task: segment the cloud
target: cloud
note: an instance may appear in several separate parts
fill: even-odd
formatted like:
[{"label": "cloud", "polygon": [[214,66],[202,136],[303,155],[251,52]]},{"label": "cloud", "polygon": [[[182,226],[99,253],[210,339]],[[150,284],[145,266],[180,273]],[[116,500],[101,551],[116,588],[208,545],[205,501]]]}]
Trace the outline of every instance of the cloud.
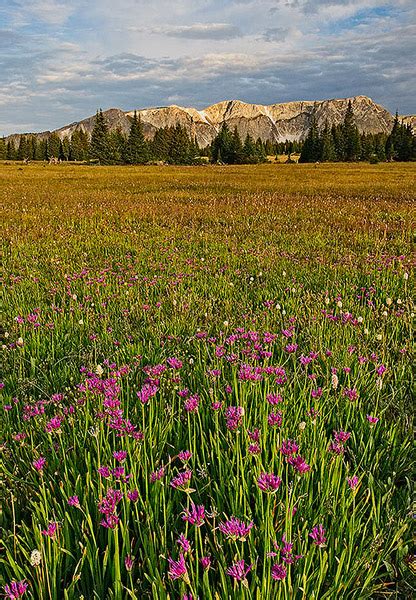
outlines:
[{"label": "cloud", "polygon": [[158,27],[151,28],[151,33],[172,37],[188,39],[213,40],[228,40],[242,36],[241,30],[237,27],[233,25],[225,23],[195,23],[191,25],[181,25]]},{"label": "cloud", "polygon": [[43,130],[57,127],[93,114],[98,107],[141,108],[175,103],[201,108],[219,100],[236,98],[257,103],[270,103],[301,99],[321,99],[366,94],[395,112],[397,106],[402,113],[415,113],[416,81],[413,61],[416,51],[416,7],[409,0],[359,0],[299,0],[295,3],[288,0],[229,0],[156,0],[152,3],[141,0],[119,0],[117,12],[111,0],[89,0],[79,12],[80,0],[73,0],[59,13],[63,0],[10,0],[0,11],[0,135],[14,131]]},{"label": "cloud", "polygon": [[281,27],[276,27],[267,29],[262,36],[263,40],[267,42],[277,42],[284,41],[287,37],[289,32],[289,28]]}]

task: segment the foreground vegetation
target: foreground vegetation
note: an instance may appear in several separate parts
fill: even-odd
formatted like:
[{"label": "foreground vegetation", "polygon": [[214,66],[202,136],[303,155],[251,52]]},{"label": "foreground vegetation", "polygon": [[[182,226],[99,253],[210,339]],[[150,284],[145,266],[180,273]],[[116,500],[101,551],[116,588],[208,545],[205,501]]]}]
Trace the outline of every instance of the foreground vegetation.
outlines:
[{"label": "foreground vegetation", "polygon": [[413,598],[411,557],[412,413],[412,225],[414,218],[414,164],[292,166],[147,168],[0,165],[0,195],[3,205],[4,302],[2,408],[2,444],[0,580],[7,598],[66,599],[264,599]]}]

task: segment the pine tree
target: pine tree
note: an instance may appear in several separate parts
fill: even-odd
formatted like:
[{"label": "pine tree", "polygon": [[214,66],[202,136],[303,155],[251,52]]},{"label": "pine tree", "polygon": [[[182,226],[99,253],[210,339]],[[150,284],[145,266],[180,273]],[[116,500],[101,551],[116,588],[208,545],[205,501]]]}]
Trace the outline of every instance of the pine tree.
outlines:
[{"label": "pine tree", "polygon": [[232,162],[233,154],[233,139],[228,127],[226,123],[223,123],[221,129],[217,135],[214,139],[212,143],[212,162],[220,162],[228,163]]},{"label": "pine tree", "polygon": [[60,154],[61,146],[61,141],[59,137],[56,133],[53,133],[48,137],[47,142],[47,159],[54,158],[59,158]]},{"label": "pine tree", "polygon": [[109,143],[109,155],[111,158],[111,162],[115,164],[123,164],[125,161],[126,146],[127,140],[120,128],[118,127],[114,131],[110,131],[108,145]]},{"label": "pine tree", "polygon": [[312,123],[304,142],[301,153],[299,161],[303,163],[308,162],[315,162],[320,160],[320,143],[318,127],[316,121],[315,117],[313,115]]},{"label": "pine tree", "polygon": [[7,144],[7,160],[16,160],[17,158],[17,153],[15,145],[13,140],[9,140]]},{"label": "pine tree", "polygon": [[19,144],[17,152],[17,160],[23,160],[28,159],[28,145],[26,136],[21,135],[19,140]]},{"label": "pine tree", "polygon": [[322,131],[320,138],[320,159],[324,162],[332,162],[336,160],[336,154],[333,137],[327,121],[326,121],[324,129]]},{"label": "pine tree", "polygon": [[129,164],[143,164],[147,162],[149,158],[149,154],[147,144],[144,136],[143,127],[140,116],[138,118],[135,110],[131,125],[129,135],[125,149],[125,161]]},{"label": "pine tree", "polygon": [[110,160],[108,142],[108,127],[101,109],[96,114],[95,122],[91,137],[90,148],[89,153],[91,158],[96,160],[103,164],[107,164]]},{"label": "pine tree", "polygon": [[348,161],[354,161],[359,159],[360,155],[360,137],[358,129],[356,125],[351,100],[349,101],[342,128],[343,145],[342,152],[342,159]]}]

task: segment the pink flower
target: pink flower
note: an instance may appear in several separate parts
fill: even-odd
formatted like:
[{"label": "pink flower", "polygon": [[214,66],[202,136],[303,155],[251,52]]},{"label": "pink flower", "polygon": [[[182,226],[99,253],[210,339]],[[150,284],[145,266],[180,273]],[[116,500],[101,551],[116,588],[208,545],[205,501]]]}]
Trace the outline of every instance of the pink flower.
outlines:
[{"label": "pink flower", "polygon": [[210,568],[211,564],[211,557],[209,556],[202,556],[200,560],[202,566],[204,570],[208,570]]},{"label": "pink flower", "polygon": [[189,451],[189,450],[185,450],[180,452],[179,451],[178,458],[183,462],[189,461],[192,456],[192,452]]},{"label": "pink flower", "polygon": [[186,471],[178,473],[178,475],[171,480],[170,485],[175,489],[185,489],[189,488],[190,481],[192,476],[192,471],[190,470],[186,470]]},{"label": "pink flower", "polygon": [[165,474],[165,471],[163,466],[157,470],[151,473],[150,477],[150,481],[153,483],[163,478]]},{"label": "pink flower", "polygon": [[129,572],[132,570],[134,562],[134,557],[130,555],[126,555],[125,559],[124,561],[126,570]]},{"label": "pink flower", "polygon": [[174,561],[172,558],[168,558],[169,566],[170,567],[168,573],[169,579],[174,580],[179,579],[187,576],[187,569],[184,557],[185,556],[181,553],[179,557],[178,561]]},{"label": "pink flower", "polygon": [[359,478],[356,476],[351,477],[353,478],[348,478],[347,481],[349,487],[353,490],[357,487],[359,483]]},{"label": "pink flower", "polygon": [[379,418],[370,415],[366,415],[367,420],[372,424],[376,424],[379,420]]},{"label": "pink flower", "polygon": [[5,597],[10,600],[18,600],[26,592],[28,585],[24,579],[20,581],[13,581],[8,584],[4,586]]},{"label": "pink flower", "polygon": [[267,402],[272,405],[275,405],[284,401],[281,395],[279,394],[268,394],[266,397]]},{"label": "pink flower", "polygon": [[78,496],[75,495],[68,498],[68,505],[71,506],[79,508],[80,506],[80,504]]},{"label": "pink flower", "polygon": [[268,419],[268,423],[270,427],[276,426],[280,427],[282,424],[282,413],[280,412],[273,412],[269,414]]},{"label": "pink flower", "polygon": [[287,575],[287,571],[286,567],[282,564],[275,563],[272,567],[271,570],[271,574],[273,579],[278,580],[283,580],[285,579]]},{"label": "pink flower", "polygon": [[283,440],[280,448],[280,452],[285,456],[290,456],[291,454],[295,454],[298,452],[299,448],[296,442],[293,440],[287,439],[289,440]]},{"label": "pink flower", "polygon": [[182,549],[184,552],[185,553],[190,552],[191,548],[191,545],[188,539],[182,534],[180,534],[179,539],[178,537],[177,543]]},{"label": "pink flower", "polygon": [[183,513],[182,519],[198,527],[200,527],[204,523],[205,517],[205,509],[203,505],[196,505],[192,502],[190,509],[185,510]]},{"label": "pink flower", "polygon": [[114,451],[113,453],[113,457],[119,462],[121,462],[125,460],[127,456],[127,452],[122,450],[118,451]]},{"label": "pink flower", "polygon": [[280,477],[272,473],[268,473],[262,472],[257,480],[257,482],[259,489],[265,492],[269,492],[273,493],[278,490],[282,482]]},{"label": "pink flower", "polygon": [[136,489],[132,490],[127,492],[127,497],[131,502],[135,502],[138,500],[139,494],[138,490]]},{"label": "pink flower", "polygon": [[190,396],[184,403],[184,407],[186,411],[190,413],[194,413],[198,411],[199,404],[200,400],[198,395],[197,394]]},{"label": "pink flower", "polygon": [[292,465],[295,469],[297,471],[301,474],[308,472],[311,468],[305,461],[302,457],[298,455],[299,456],[292,456],[288,457],[287,462]]},{"label": "pink flower", "polygon": [[46,459],[44,457],[40,457],[39,459],[33,461],[32,465],[38,472],[42,472],[44,467],[46,463]]},{"label": "pink flower", "polygon": [[231,517],[230,519],[224,522],[219,524],[219,530],[228,538],[232,538],[235,542],[237,539],[241,541],[245,541],[251,530],[254,524],[252,521],[246,524],[235,517]]},{"label": "pink flower", "polygon": [[242,559],[229,567],[226,572],[236,581],[245,581],[248,573],[252,568],[252,564],[246,566],[244,559]]},{"label": "pink flower", "polygon": [[58,529],[58,523],[56,522],[50,522],[48,525],[47,529],[41,531],[41,533],[45,536],[52,538],[54,538],[56,533]]},{"label": "pink flower", "polygon": [[324,547],[326,540],[325,533],[326,533],[324,528],[322,524],[317,525],[319,526],[314,526],[310,534],[309,535],[312,539],[314,544],[320,547]]}]

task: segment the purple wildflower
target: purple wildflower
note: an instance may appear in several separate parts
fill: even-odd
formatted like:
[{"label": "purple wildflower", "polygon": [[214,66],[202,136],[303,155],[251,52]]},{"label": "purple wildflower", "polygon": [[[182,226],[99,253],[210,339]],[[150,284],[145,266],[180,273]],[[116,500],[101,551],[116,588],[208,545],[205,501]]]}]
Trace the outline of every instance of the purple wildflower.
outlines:
[{"label": "purple wildflower", "polygon": [[219,524],[219,530],[228,538],[235,540],[245,541],[251,530],[254,524],[252,521],[247,524],[235,517],[231,517],[230,519],[224,522]]},{"label": "purple wildflower", "polygon": [[326,540],[325,533],[326,533],[324,528],[322,524],[317,525],[319,526],[314,526],[310,534],[309,535],[312,539],[314,544],[320,547],[324,547]]},{"label": "purple wildflower", "polygon": [[277,491],[280,486],[282,482],[280,477],[272,473],[268,473],[262,472],[257,480],[257,484],[260,490],[273,493]]},{"label": "purple wildflower", "polygon": [[204,523],[205,517],[205,509],[203,505],[196,505],[192,502],[190,509],[185,510],[183,513],[182,519],[198,527],[200,527]]},{"label": "purple wildflower", "polygon": [[13,581],[8,584],[4,586],[5,597],[10,600],[18,600],[26,592],[28,585],[24,579],[20,581]]},{"label": "purple wildflower", "polygon": [[244,559],[243,559],[230,566],[226,572],[236,581],[246,581],[246,577],[248,573],[251,569],[253,565],[246,565]]},{"label": "purple wildflower", "polygon": [[184,557],[185,556],[181,553],[177,562],[171,558],[168,558],[169,566],[168,576],[172,580],[183,578],[187,578],[187,569]]},{"label": "purple wildflower", "polygon": [[282,564],[274,563],[271,569],[271,574],[273,579],[276,580],[283,580],[285,579],[287,575],[287,571],[286,567]]}]

